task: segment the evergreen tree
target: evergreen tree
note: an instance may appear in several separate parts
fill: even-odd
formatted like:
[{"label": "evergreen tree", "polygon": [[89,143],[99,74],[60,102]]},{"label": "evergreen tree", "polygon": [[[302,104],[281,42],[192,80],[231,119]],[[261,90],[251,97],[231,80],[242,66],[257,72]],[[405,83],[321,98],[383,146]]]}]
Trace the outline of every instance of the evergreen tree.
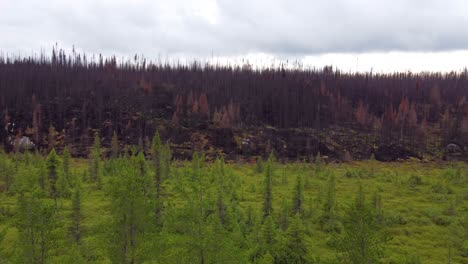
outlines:
[{"label": "evergreen tree", "polygon": [[220,220],[216,215],[210,215],[205,222],[204,232],[204,263],[247,263],[246,252],[241,248],[243,247],[242,242],[243,238],[239,228],[234,228],[230,230],[225,229]]},{"label": "evergreen tree", "polygon": [[247,228],[247,231],[250,232],[254,226],[256,222],[255,216],[254,215],[254,211],[251,204],[249,204],[246,210],[245,224]]},{"label": "evergreen tree", "polygon": [[341,232],[340,224],[337,219],[335,210],[336,204],[335,184],[336,186],[335,178],[335,174],[331,173],[328,179],[327,186],[326,195],[323,207],[323,211],[320,219],[320,223],[323,230],[327,232],[335,231],[336,232]]},{"label": "evergreen tree", "polygon": [[262,173],[264,169],[263,159],[260,155],[259,157],[257,157],[255,166],[254,169],[255,167],[255,172],[258,173]]},{"label": "evergreen tree", "polygon": [[282,248],[280,255],[275,263],[283,264],[295,263],[300,264],[305,263],[309,263],[307,256],[308,253],[304,235],[305,231],[299,214],[296,214],[292,220],[287,232],[286,240]]},{"label": "evergreen tree", "polygon": [[281,203],[281,208],[279,216],[279,224],[281,228],[283,231],[287,230],[289,224],[290,210],[290,206],[286,198],[284,197],[283,196]]},{"label": "evergreen tree", "polygon": [[318,173],[322,171],[323,167],[323,161],[321,157],[321,154],[322,153],[318,152],[315,158],[315,169],[316,173]]},{"label": "evergreen tree", "polygon": [[90,181],[97,184],[97,188],[100,189],[102,188],[101,168],[101,164],[100,160],[101,150],[99,133],[96,130],[94,137],[93,148],[92,146],[89,171]]},{"label": "evergreen tree", "polygon": [[270,247],[274,245],[276,240],[276,229],[273,220],[274,219],[270,216],[268,216],[265,220],[265,221],[262,227],[262,243],[266,246]]},{"label": "evergreen tree", "polygon": [[390,237],[383,229],[383,226],[378,222],[376,214],[372,207],[366,203],[362,185],[360,185],[357,193],[355,202],[347,209],[344,221],[344,233],[337,244],[337,248],[342,254],[343,261],[346,263],[358,264],[369,263],[379,263],[383,256],[384,244],[389,241]]},{"label": "evergreen tree", "polygon": [[49,184],[47,164],[46,160],[44,160],[42,156],[38,155],[34,158],[34,161],[38,169],[38,181],[40,189],[45,193],[47,192],[49,187],[48,184]]},{"label": "evergreen tree", "polygon": [[0,151],[0,180],[4,180],[3,181],[5,185],[5,190],[8,192],[13,184],[13,176],[15,172],[15,168],[14,164],[8,156],[1,150]]},{"label": "evergreen tree", "polygon": [[205,180],[206,176],[204,175],[203,166],[205,158],[204,155],[199,156],[198,152],[195,151],[192,157],[191,182],[192,192],[193,196],[190,200],[189,206],[191,207],[192,217],[192,229],[193,231],[192,236],[194,247],[193,249],[197,257],[197,262],[203,264],[207,263],[207,256],[206,215],[207,206],[206,202],[205,191],[208,187],[209,182]]},{"label": "evergreen tree", "polygon": [[375,192],[373,197],[373,201],[374,209],[376,214],[377,220],[379,223],[383,223],[383,219],[384,215],[382,207],[382,195],[379,193]]},{"label": "evergreen tree", "polygon": [[267,162],[265,170],[265,190],[264,194],[263,211],[263,215],[264,219],[270,215],[271,215],[273,211],[272,202],[272,187],[273,167],[272,163],[273,161],[273,154],[270,154],[270,156]]},{"label": "evergreen tree", "polygon": [[216,176],[218,177],[217,190],[217,211],[220,221],[224,226],[226,223],[227,219],[226,205],[224,201],[225,184],[224,165],[224,159],[222,156],[219,160],[218,158],[216,162],[217,171]]},{"label": "evergreen tree", "polygon": [[119,156],[119,144],[118,137],[116,131],[114,131],[111,140],[111,158],[114,159],[118,158]]},{"label": "evergreen tree", "polygon": [[162,150],[161,161],[162,162],[161,167],[162,178],[164,179],[168,179],[170,176],[171,170],[171,161],[172,155],[169,143],[167,143],[162,146]]},{"label": "evergreen tree", "polygon": [[145,196],[143,183],[139,174],[141,170],[135,164],[127,160],[119,159],[116,165],[118,168],[115,175],[110,182],[111,208],[112,221],[109,234],[110,240],[109,247],[111,259],[115,263],[142,263],[147,255],[145,252],[145,238],[152,226],[150,221],[152,208],[149,200]]},{"label": "evergreen tree", "polygon": [[66,146],[63,152],[62,165],[62,169],[60,173],[58,175],[57,186],[58,196],[61,197],[65,198],[69,198],[71,194],[70,189],[73,184],[70,175],[70,158],[71,160],[70,154],[67,147]]},{"label": "evergreen tree", "polygon": [[134,167],[135,165],[138,170],[138,179],[141,183],[143,195],[146,196],[144,197],[149,196],[151,188],[150,189],[151,183],[149,175],[148,168],[145,156],[143,152],[139,152],[138,155],[133,157]]},{"label": "evergreen tree", "polygon": [[42,198],[42,192],[36,190],[29,193],[21,193],[18,198],[17,213],[16,226],[19,232],[18,243],[18,263],[36,263],[45,264],[48,258],[50,249],[54,246],[55,239],[52,232],[57,227],[56,214],[56,209],[52,201]]},{"label": "evergreen tree", "polygon": [[71,186],[72,184],[72,182],[70,172],[71,174],[70,169],[71,155],[69,151],[68,147],[65,146],[62,156],[62,162],[63,174],[65,177],[66,182],[68,182]]},{"label": "evergreen tree", "polygon": [[276,233],[276,229],[272,216],[267,216],[262,226],[261,227],[260,240],[260,244],[257,252],[256,255],[261,259],[267,254],[273,257],[277,254],[276,250],[277,244]]},{"label": "evergreen tree", "polygon": [[292,212],[294,215],[300,213],[302,213],[303,199],[303,191],[302,180],[301,176],[297,176],[292,203]]},{"label": "evergreen tree", "polygon": [[72,198],[72,206],[71,221],[70,232],[73,239],[75,243],[80,244],[82,233],[82,229],[81,222],[82,218],[81,205],[81,192],[79,187],[76,187],[73,193]]},{"label": "evergreen tree", "polygon": [[258,264],[273,264],[275,263],[274,260],[273,256],[268,252],[267,253],[260,257],[255,263]]},{"label": "evergreen tree", "polygon": [[53,148],[47,157],[46,164],[48,172],[48,178],[50,190],[50,195],[54,200],[57,208],[58,189],[57,187],[58,173],[59,160],[54,148]]},{"label": "evergreen tree", "polygon": [[156,131],[152,141],[151,150],[151,154],[154,167],[154,176],[155,194],[155,198],[156,206],[155,210],[156,214],[156,221],[160,223],[160,220],[162,209],[161,192],[162,186],[162,166],[161,166],[163,158],[162,155],[162,146],[160,138],[158,131]]}]

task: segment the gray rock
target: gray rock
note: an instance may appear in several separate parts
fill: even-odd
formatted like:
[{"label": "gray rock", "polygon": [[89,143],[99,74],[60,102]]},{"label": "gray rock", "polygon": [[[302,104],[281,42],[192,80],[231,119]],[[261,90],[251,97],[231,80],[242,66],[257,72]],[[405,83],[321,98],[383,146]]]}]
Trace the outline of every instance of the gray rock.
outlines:
[{"label": "gray rock", "polygon": [[12,143],[12,145],[16,147],[19,151],[22,151],[31,150],[35,148],[35,144],[29,138],[25,136],[24,136],[19,139],[14,139]]},{"label": "gray rock", "polygon": [[446,150],[450,153],[458,153],[462,151],[462,149],[459,145],[452,143],[451,143],[446,146]]}]

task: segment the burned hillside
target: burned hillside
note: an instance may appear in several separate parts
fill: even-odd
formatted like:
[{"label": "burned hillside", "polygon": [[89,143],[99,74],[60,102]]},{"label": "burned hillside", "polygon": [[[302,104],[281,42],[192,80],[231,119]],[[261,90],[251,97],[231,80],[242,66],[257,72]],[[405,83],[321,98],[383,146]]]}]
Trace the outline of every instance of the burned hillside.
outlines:
[{"label": "burned hillside", "polygon": [[[78,53],[66,54],[63,50],[54,49],[50,55],[39,55],[35,57],[0,56],[0,103],[3,127],[0,138],[5,148],[10,151],[16,138],[29,137],[39,151],[69,146],[75,155],[86,155],[95,131],[99,133],[105,145],[109,146],[112,135],[116,131],[123,151],[125,145],[136,145],[143,149],[156,130],[160,131],[164,140],[169,140],[173,146],[175,157],[187,158],[194,149],[201,149],[208,153],[224,153],[231,158],[259,156],[273,150],[283,159],[308,159],[319,152],[334,159],[342,159],[346,154],[356,159],[368,158],[373,153],[382,160],[394,160],[401,158],[455,154],[461,157],[465,155],[468,144],[468,71],[447,73],[347,73],[328,67],[321,69],[307,69],[286,67],[255,69],[248,64],[235,66],[204,64],[197,62],[182,64],[152,61],[136,56],[131,60],[119,60],[115,57],[92,56]],[[451,143],[458,147],[455,152],[446,148]]]}]

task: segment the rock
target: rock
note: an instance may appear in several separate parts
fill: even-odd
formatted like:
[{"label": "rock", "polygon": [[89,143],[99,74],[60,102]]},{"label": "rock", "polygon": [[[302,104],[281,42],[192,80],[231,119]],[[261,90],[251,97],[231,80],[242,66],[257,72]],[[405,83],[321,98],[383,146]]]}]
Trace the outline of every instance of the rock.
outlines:
[{"label": "rock", "polygon": [[13,140],[12,145],[16,147],[18,151],[24,152],[22,151],[33,150],[35,147],[35,145],[28,137],[24,136],[19,139],[17,139]]},{"label": "rock", "polygon": [[458,145],[453,143],[451,143],[446,146],[446,151],[449,153],[460,153],[462,152],[462,148]]},{"label": "rock", "polygon": [[375,154],[375,159],[379,161],[383,161],[387,162],[389,161],[406,160],[413,157],[414,158],[421,159],[421,157],[416,153],[399,145],[391,144],[392,145],[387,145],[379,146],[376,151]]}]

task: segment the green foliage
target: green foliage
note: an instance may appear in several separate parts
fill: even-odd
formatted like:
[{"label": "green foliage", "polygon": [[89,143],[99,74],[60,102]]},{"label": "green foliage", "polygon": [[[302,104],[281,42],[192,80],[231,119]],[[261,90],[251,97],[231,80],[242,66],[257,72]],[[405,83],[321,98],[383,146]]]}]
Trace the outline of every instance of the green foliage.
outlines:
[{"label": "green foliage", "polygon": [[16,222],[16,226],[19,232],[17,248],[17,254],[18,262],[23,263],[45,263],[49,257],[49,253],[55,244],[55,239],[53,232],[58,224],[56,218],[56,208],[53,202],[42,196],[42,192],[35,190],[29,193],[22,193],[18,196]]},{"label": "green foliage", "polygon": [[227,223],[227,210],[225,202],[224,194],[227,190],[226,191],[225,181],[224,162],[224,158],[221,158],[216,160],[216,173],[218,178],[217,187],[217,211],[220,222],[224,225]]},{"label": "green foliage", "polygon": [[113,131],[113,135],[111,139],[111,158],[114,159],[118,158],[119,156],[120,151],[119,148],[119,144],[118,137],[116,131]]},{"label": "green foliage", "polygon": [[169,178],[170,172],[171,151],[168,143],[164,145],[162,143],[158,131],[156,131],[152,141],[151,147],[151,151],[152,161],[154,168],[154,178],[153,178],[155,189],[154,195],[155,195],[155,215],[157,222],[161,223],[162,214],[164,201],[162,200],[163,184],[165,179]]},{"label": "green foliage", "polygon": [[362,185],[359,185],[359,189],[357,193],[355,202],[347,208],[344,220],[344,233],[337,244],[338,251],[342,253],[342,257],[345,263],[361,264],[364,263],[378,263],[383,258],[384,248],[385,244],[390,240],[389,234],[383,230],[383,226],[378,221],[374,209],[366,203]]},{"label": "green foliage", "polygon": [[[161,162],[160,198],[156,195],[155,172],[157,168],[153,157],[148,161],[143,152],[135,152],[130,156],[106,160],[99,159],[99,166],[106,169],[100,190],[92,180],[80,181],[82,175],[90,179],[88,163],[82,159],[71,160],[64,153],[61,159],[51,153],[49,159],[33,153],[0,154],[11,172],[10,191],[0,190],[0,255],[9,263],[55,263],[303,263],[360,263],[363,259],[360,249],[363,241],[367,259],[375,263],[447,263],[449,259],[454,263],[462,263],[468,254],[468,244],[466,239],[468,190],[464,176],[465,171],[461,171],[461,180],[457,179],[457,167],[428,166],[421,163],[375,163],[375,177],[368,177],[369,161],[330,165],[324,163],[317,174],[315,164],[292,163],[276,164],[272,156],[263,164],[263,177],[259,177],[253,166],[235,163],[225,163],[222,156],[212,163],[206,162],[203,154],[195,153],[191,162],[171,161],[167,144],[159,144]],[[373,191],[368,202],[364,198],[358,199],[348,207],[337,206],[349,202],[360,182]],[[57,207],[51,193],[53,181],[49,176],[52,168],[56,170]],[[412,175],[420,175],[422,182],[415,188],[405,188],[404,184],[409,183]],[[268,174],[270,179],[269,202],[265,193]],[[267,203],[275,210],[265,217],[264,210]],[[280,176],[274,172],[279,171],[288,178],[282,186]],[[66,178],[67,170],[71,179],[68,185],[64,184]],[[392,234],[393,240],[387,242],[387,230]],[[164,210],[157,216],[159,206]],[[61,192],[67,188],[69,195]],[[0,186],[5,186],[2,177]]]},{"label": "green foliage", "polygon": [[91,157],[89,161],[90,162],[89,167],[89,173],[90,181],[96,184],[97,188],[100,189],[102,188],[102,175],[101,154],[101,150],[99,133],[95,132],[92,150],[91,151]]},{"label": "green foliage", "polygon": [[279,215],[279,225],[283,231],[287,229],[289,224],[290,211],[290,205],[287,201],[287,199],[283,197],[281,204]]},{"label": "green foliage", "polygon": [[57,187],[58,173],[59,160],[57,155],[54,148],[53,148],[47,157],[46,164],[48,172],[48,178],[50,186],[50,195],[55,201],[58,197],[59,192]]},{"label": "green foliage", "polygon": [[263,173],[264,169],[264,165],[263,158],[259,156],[258,158],[257,156],[256,162],[254,167],[254,171],[259,174],[262,173]]},{"label": "green foliage", "polygon": [[[3,188],[5,189],[5,191],[9,192],[13,184],[13,178],[15,171],[15,167],[13,162],[4,152],[0,150],[0,181],[3,181]],[[2,186],[2,185],[0,185],[1,188]]]},{"label": "green foliage", "polygon": [[285,263],[283,264],[291,263],[295,263],[300,264],[305,263],[309,263],[308,256],[308,248],[305,242],[305,229],[303,226],[302,221],[299,215],[300,214],[296,214],[292,220],[287,232],[286,236],[286,240],[283,245],[279,255],[275,263]]},{"label": "green foliage", "polygon": [[299,175],[298,174],[296,181],[293,198],[292,205],[293,203],[292,209],[292,213],[295,214],[302,213],[303,209],[303,201],[304,199],[303,194],[302,177]]},{"label": "green foliage", "polygon": [[375,192],[373,196],[373,205],[378,223],[382,224],[384,219],[384,215],[382,201],[382,196],[380,193],[376,192]]},{"label": "green foliage", "polygon": [[278,246],[277,233],[275,225],[272,216],[267,216],[264,221],[263,225],[261,226],[259,244],[258,244],[253,256],[254,263],[268,263],[269,260],[273,261],[278,254]]},{"label": "green foliage", "polygon": [[422,185],[423,183],[422,177],[418,175],[411,175],[408,182],[409,182],[410,187],[415,188],[418,186]]},{"label": "green foliage", "polygon": [[322,171],[324,164],[322,163],[324,163],[321,157],[321,156],[320,152],[318,152],[315,158],[314,162],[315,168],[315,172],[318,173]]},{"label": "green foliage", "polygon": [[265,218],[272,214],[273,210],[272,201],[273,197],[272,196],[272,187],[273,167],[273,163],[272,165],[274,158],[273,153],[271,153],[266,165],[265,170],[265,189],[264,193],[263,212],[263,217]]},{"label": "green foliage", "polygon": [[118,167],[117,174],[112,178],[110,188],[110,194],[112,199],[111,207],[112,221],[110,225],[109,240],[109,247],[111,259],[117,263],[139,263],[144,260],[143,247],[147,234],[151,232],[151,219],[152,207],[149,199],[145,194],[146,179],[141,174],[141,167],[136,163],[121,159],[116,164]]},{"label": "green foliage", "polygon": [[323,205],[323,209],[322,214],[320,218],[320,222],[322,229],[326,232],[332,232],[341,233],[341,223],[338,221],[335,210],[336,210],[336,198],[335,189],[336,183],[335,176],[332,172],[328,177],[327,186],[325,200]]},{"label": "green foliage", "polygon": [[81,198],[81,192],[79,187],[77,187],[74,191],[72,197],[72,203],[71,224],[69,228],[70,232],[70,233],[75,243],[80,244],[81,239],[82,235],[82,223]]},{"label": "green foliage", "polygon": [[395,261],[393,262],[396,264],[422,264],[422,263],[419,257],[414,255],[405,255],[407,256],[400,257]]},{"label": "green foliage", "polygon": [[3,245],[2,245],[5,238],[7,229],[5,228],[1,229],[0,230],[0,260],[6,259],[5,258],[4,254],[4,249]]},{"label": "green foliage", "polygon": [[68,182],[71,182],[70,177],[70,163],[72,159],[71,155],[69,151],[68,147],[65,147],[63,151],[62,158],[62,163],[63,173]]}]

